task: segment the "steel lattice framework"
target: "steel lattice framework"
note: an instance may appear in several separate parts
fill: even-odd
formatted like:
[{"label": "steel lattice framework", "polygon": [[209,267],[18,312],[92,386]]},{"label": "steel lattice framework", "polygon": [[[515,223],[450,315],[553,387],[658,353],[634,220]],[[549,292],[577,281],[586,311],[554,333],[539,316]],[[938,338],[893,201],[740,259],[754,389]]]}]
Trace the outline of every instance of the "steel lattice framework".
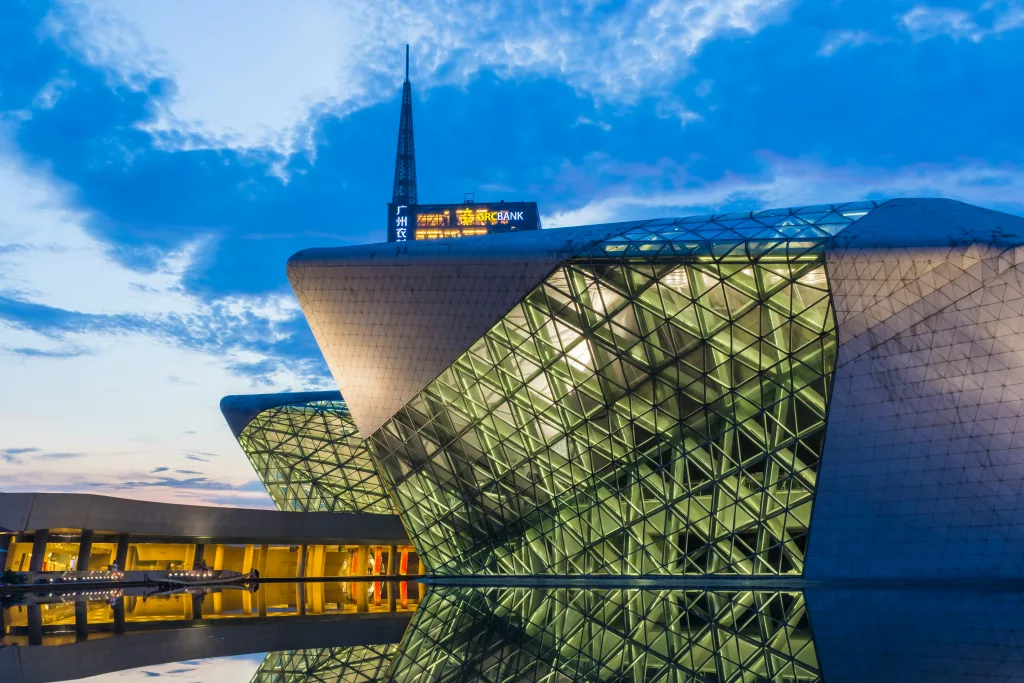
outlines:
[{"label": "steel lattice framework", "polygon": [[863,204],[645,223],[568,259],[370,438],[384,477],[429,573],[449,575],[487,574],[620,575],[681,574],[802,574],[838,340],[824,263],[824,242],[875,207]]},{"label": "steel lattice framework", "polygon": [[412,108],[411,83],[409,79],[409,48],[407,44],[406,49],[406,77],[403,85],[399,132],[397,147],[392,203],[396,205],[417,205],[417,188]]},{"label": "steel lattice framework", "polygon": [[378,475],[365,443],[360,435],[343,400],[301,402],[275,406],[258,413],[244,428],[238,436],[239,443],[278,509],[288,511],[318,511],[392,514],[394,510]]},{"label": "steel lattice framework", "polygon": [[269,652],[252,679],[250,683],[367,683],[382,680],[397,650],[397,645],[362,646],[339,648],[320,648]]},{"label": "steel lattice framework", "polygon": [[416,683],[471,680],[499,683],[514,681],[639,681],[676,682],[709,681],[734,682],[759,681],[820,682],[822,678],[802,593],[679,591],[496,588],[488,589],[433,587],[415,615],[389,673],[389,680]]}]

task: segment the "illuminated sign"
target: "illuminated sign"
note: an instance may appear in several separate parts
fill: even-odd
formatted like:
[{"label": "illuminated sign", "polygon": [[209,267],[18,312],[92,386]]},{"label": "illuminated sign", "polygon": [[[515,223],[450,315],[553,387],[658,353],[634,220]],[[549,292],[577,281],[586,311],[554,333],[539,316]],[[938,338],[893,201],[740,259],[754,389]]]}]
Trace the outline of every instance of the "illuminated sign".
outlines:
[{"label": "illuminated sign", "polygon": [[498,204],[400,205],[388,204],[388,241],[392,242],[477,236],[499,233],[540,229],[540,221],[536,202],[502,202]]},{"label": "illuminated sign", "polygon": [[492,210],[486,207],[479,208],[471,207],[467,207],[456,211],[457,221],[458,225],[465,225],[469,226],[503,224],[522,221],[524,220],[524,211],[496,210]]},{"label": "illuminated sign", "polygon": [[403,216],[403,210],[407,210],[409,208],[404,205],[397,205],[394,219],[395,237],[394,241],[402,242],[408,240],[408,212]]}]

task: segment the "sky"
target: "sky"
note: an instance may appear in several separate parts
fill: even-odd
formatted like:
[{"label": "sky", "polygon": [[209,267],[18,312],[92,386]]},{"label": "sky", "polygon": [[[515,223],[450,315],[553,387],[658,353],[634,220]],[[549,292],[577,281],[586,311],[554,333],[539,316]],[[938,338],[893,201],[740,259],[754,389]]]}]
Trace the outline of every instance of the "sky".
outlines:
[{"label": "sky", "polygon": [[396,147],[405,42],[411,46],[419,198],[426,202],[458,202],[470,191],[478,200],[537,200],[545,228],[633,219],[907,196],[946,197],[1024,215],[1024,0],[919,3],[899,0],[655,0],[651,2],[390,0],[177,0],[173,2],[0,0],[0,485],[1,491],[73,491],[194,504],[271,507],[269,500],[219,413],[219,399],[228,394],[335,388],[284,274],[287,257],[303,248],[382,242]]}]

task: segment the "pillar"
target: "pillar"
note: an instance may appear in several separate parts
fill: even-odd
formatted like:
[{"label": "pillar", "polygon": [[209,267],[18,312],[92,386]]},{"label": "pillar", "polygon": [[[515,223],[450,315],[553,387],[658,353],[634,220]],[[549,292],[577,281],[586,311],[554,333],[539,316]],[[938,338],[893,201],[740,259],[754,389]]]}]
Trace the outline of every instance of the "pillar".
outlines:
[{"label": "pillar", "polygon": [[367,566],[369,550],[370,550],[369,546],[357,546],[356,550],[353,552],[351,576],[367,576]]},{"label": "pillar", "polygon": [[[115,563],[123,570],[127,569],[128,550],[129,550],[130,535],[126,533],[121,533],[118,537],[115,559]],[[123,604],[122,606],[122,616],[123,614]]]},{"label": "pillar", "polygon": [[8,555],[13,536],[8,534],[0,535],[0,572],[7,568]]},{"label": "pillar", "polygon": [[191,596],[192,610],[192,619],[203,619],[203,602],[204,594],[194,594]]},{"label": "pillar", "polygon": [[307,550],[308,546],[303,544],[298,547],[298,552],[296,578],[305,578],[306,572],[307,556]]},{"label": "pillar", "polygon": [[298,615],[306,615],[306,584],[302,582],[296,584],[296,610]]},{"label": "pillar", "polygon": [[206,546],[203,544],[196,544],[195,548],[193,561],[192,566],[188,567],[188,569],[193,569],[197,565],[203,561],[205,556],[205,550]]},{"label": "pillar", "polygon": [[398,567],[397,557],[396,559],[397,551],[397,545],[390,545],[388,548],[388,560],[387,573],[390,577],[396,575]]},{"label": "pillar", "polygon": [[76,570],[81,571],[88,571],[90,560],[94,536],[94,530],[83,530],[79,545],[78,556],[76,566]]},{"label": "pillar", "polygon": [[265,586],[263,586],[261,590],[257,589],[258,617],[267,617],[267,591]]},{"label": "pillar", "polygon": [[214,557],[212,569],[217,570],[222,570],[224,562],[224,544],[215,544]]},{"label": "pillar", "polygon": [[244,573],[250,572],[253,567],[254,546],[248,543],[245,547],[241,571]]},{"label": "pillar", "polygon": [[397,582],[392,581],[387,583],[388,601],[389,612],[393,613],[397,611],[397,600],[398,586]]},{"label": "pillar", "polygon": [[311,563],[307,570],[307,575],[315,577],[324,577],[326,564],[326,546],[321,544],[311,546]]},{"label": "pillar", "polygon": [[75,603],[75,625],[76,641],[88,640],[88,603],[85,601],[79,601]]},{"label": "pillar", "polygon": [[41,606],[37,604],[27,606],[27,624],[29,645],[42,645],[42,629]]},{"label": "pillar", "polygon": [[29,568],[29,572],[42,572],[46,553],[46,546],[48,539],[48,530],[44,529],[35,531],[31,558]]},{"label": "pillar", "polygon": [[265,578],[266,576],[267,567],[269,552],[269,544],[262,544],[260,547],[260,554],[259,556],[257,570],[261,578]]},{"label": "pillar", "polygon": [[325,592],[325,587],[323,582],[313,582],[306,585],[306,590],[309,600],[310,612],[314,614],[321,614],[324,612]]},{"label": "pillar", "polygon": [[123,634],[125,631],[125,597],[118,597],[113,606],[113,629],[115,634]]}]

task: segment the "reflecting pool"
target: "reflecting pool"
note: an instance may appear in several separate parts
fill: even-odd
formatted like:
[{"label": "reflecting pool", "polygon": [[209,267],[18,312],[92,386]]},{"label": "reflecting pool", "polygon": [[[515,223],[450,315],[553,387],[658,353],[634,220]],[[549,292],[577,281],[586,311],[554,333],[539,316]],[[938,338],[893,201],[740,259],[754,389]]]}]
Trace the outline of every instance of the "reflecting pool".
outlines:
[{"label": "reflecting pool", "polygon": [[34,596],[4,607],[4,636],[0,650],[0,681],[18,683],[76,680],[92,676],[91,681],[169,680],[286,683],[483,681],[818,682],[881,682],[1024,681],[1024,593],[1011,587],[965,588],[804,587],[783,590],[609,587],[495,587],[428,585],[421,582],[311,582],[266,584],[251,592],[224,590],[200,594],[81,596],[77,599]]}]

